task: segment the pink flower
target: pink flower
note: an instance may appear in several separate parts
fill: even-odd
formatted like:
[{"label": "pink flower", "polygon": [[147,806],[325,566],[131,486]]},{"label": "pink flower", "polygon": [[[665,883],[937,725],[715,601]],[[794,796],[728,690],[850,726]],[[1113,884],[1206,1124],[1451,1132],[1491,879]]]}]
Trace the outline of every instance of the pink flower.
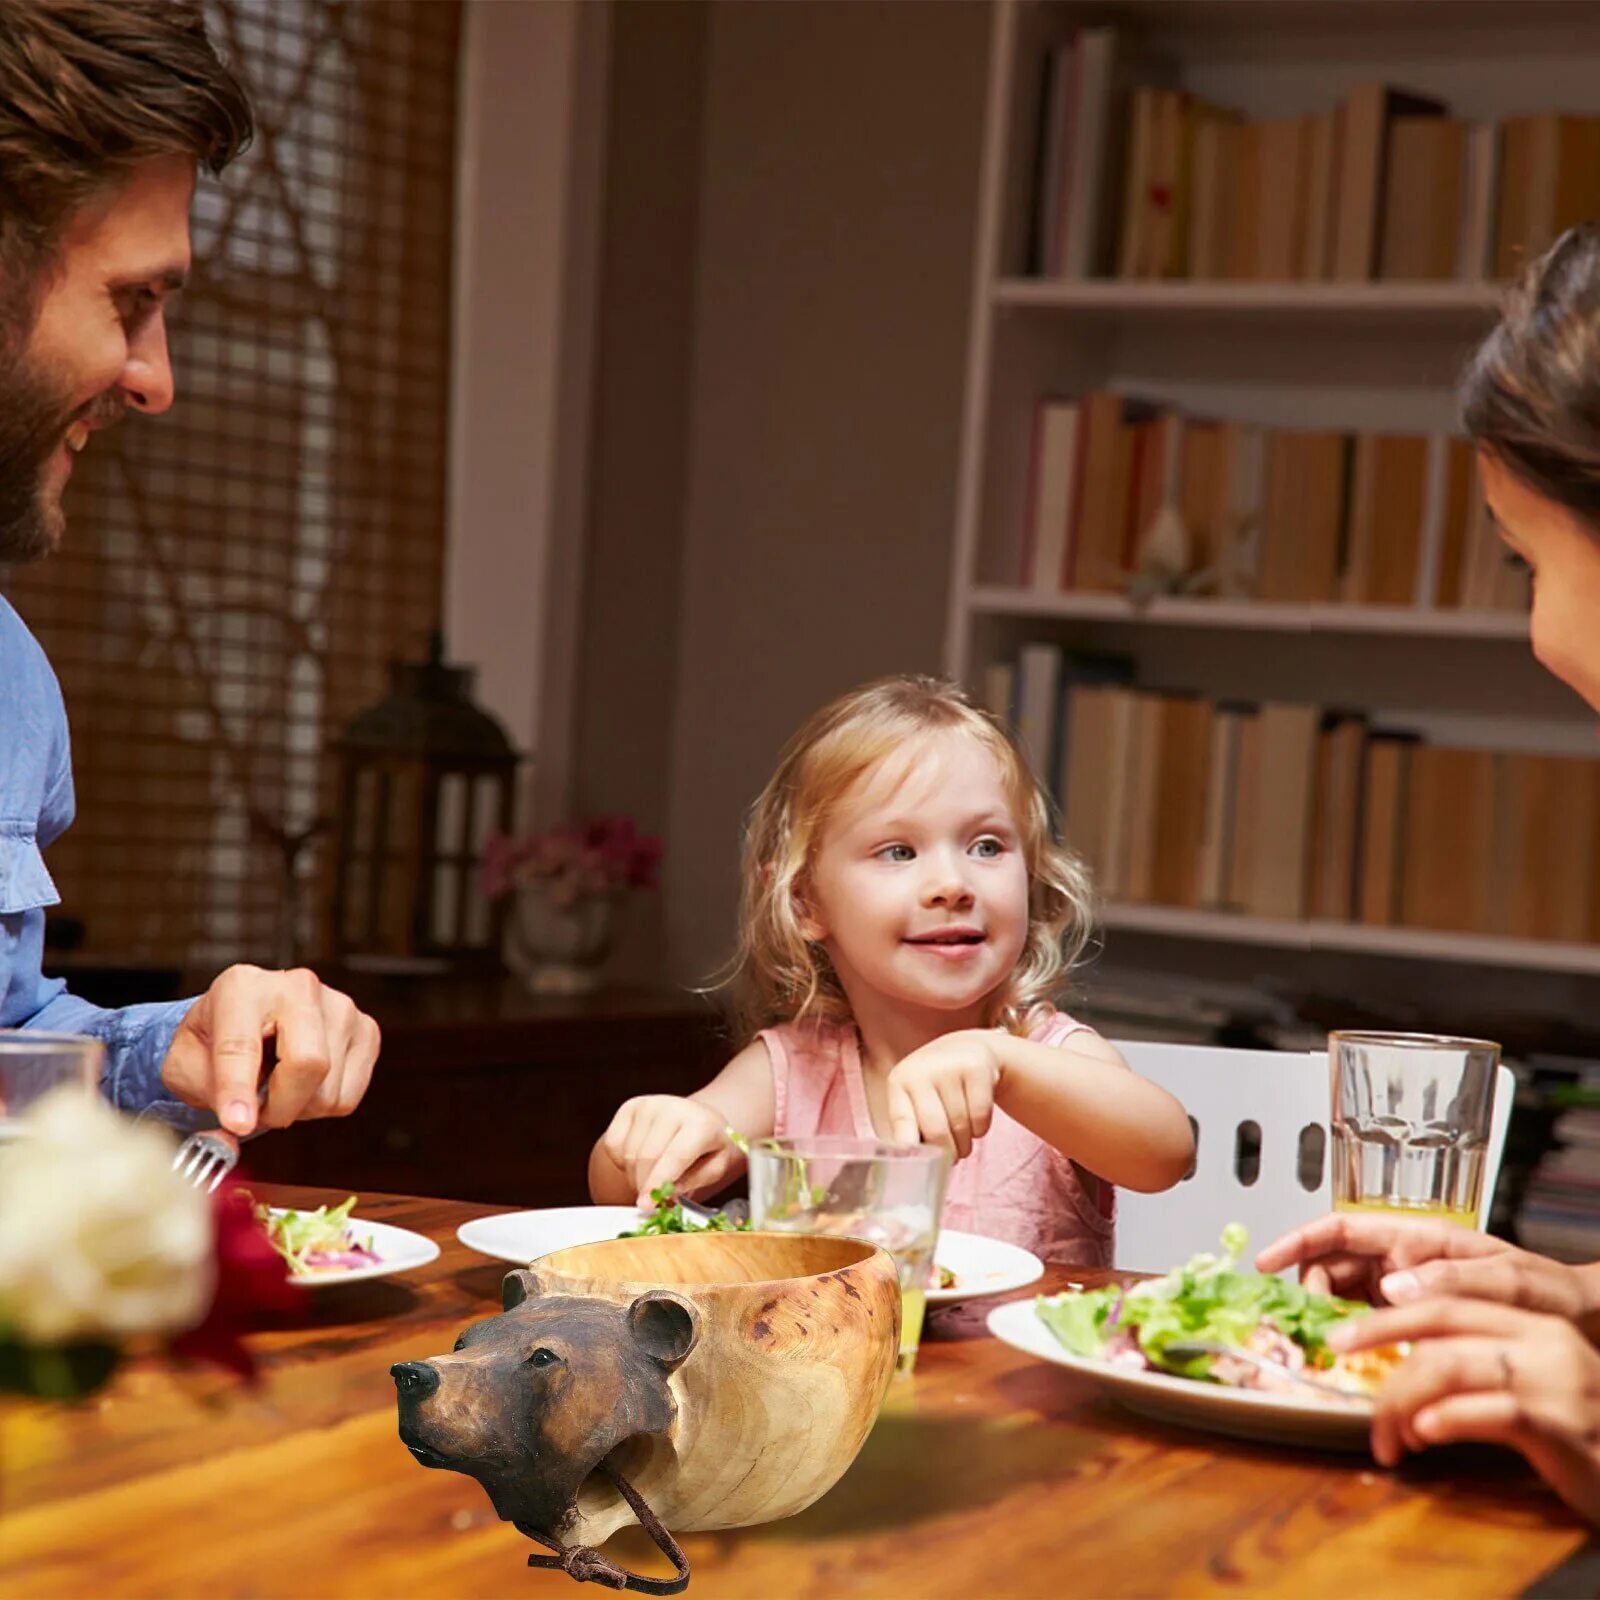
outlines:
[{"label": "pink flower", "polygon": [[601,817],[577,825],[565,825],[513,838],[495,836],[486,845],[481,871],[483,891],[488,898],[497,899],[524,885],[539,885],[557,906],[569,907],[583,899],[624,893],[633,888],[656,888],[662,851],[660,838],[640,834],[630,817]]}]

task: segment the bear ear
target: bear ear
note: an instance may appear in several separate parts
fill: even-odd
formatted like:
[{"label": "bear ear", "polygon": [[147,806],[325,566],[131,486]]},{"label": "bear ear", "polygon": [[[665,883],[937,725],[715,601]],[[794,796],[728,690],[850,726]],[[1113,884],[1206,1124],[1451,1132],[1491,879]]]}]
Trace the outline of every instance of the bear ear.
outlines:
[{"label": "bear ear", "polygon": [[688,1356],[697,1341],[699,1332],[699,1313],[690,1302],[667,1290],[652,1290],[636,1298],[629,1307],[628,1318],[631,1333],[644,1352],[670,1372]]},{"label": "bear ear", "polygon": [[502,1282],[502,1311],[509,1311],[527,1300],[541,1296],[544,1291],[538,1278],[531,1270],[524,1268],[507,1273]]}]

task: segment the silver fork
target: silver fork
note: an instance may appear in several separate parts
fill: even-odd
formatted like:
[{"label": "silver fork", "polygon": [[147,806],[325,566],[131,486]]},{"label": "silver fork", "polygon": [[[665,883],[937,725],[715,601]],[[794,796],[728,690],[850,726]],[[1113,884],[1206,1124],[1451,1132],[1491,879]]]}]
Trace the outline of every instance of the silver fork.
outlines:
[{"label": "silver fork", "polygon": [[198,1132],[190,1135],[180,1146],[173,1159],[172,1167],[190,1184],[208,1194],[213,1192],[239,1159],[239,1143],[234,1135],[219,1129]]},{"label": "silver fork", "polygon": [[718,1209],[723,1211],[729,1222],[736,1225],[749,1219],[749,1202],[742,1197],[734,1199],[722,1208],[713,1208],[679,1196],[678,1203],[687,1214],[703,1222],[707,1222],[716,1215]]},{"label": "silver fork", "polygon": [[1296,1383],[1324,1393],[1331,1392],[1347,1398],[1368,1401],[1373,1397],[1366,1391],[1337,1381],[1320,1381],[1253,1351],[1210,1341],[1194,1339],[1169,1342],[1164,1348],[1164,1356],[1175,1361],[1184,1362],[1206,1355],[1235,1357],[1277,1377],[1286,1377]]}]

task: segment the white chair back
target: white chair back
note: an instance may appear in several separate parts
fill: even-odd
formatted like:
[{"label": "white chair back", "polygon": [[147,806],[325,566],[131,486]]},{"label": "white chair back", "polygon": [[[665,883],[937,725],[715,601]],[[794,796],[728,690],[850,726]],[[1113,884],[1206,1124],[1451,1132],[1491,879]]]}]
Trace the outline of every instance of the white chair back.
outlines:
[{"label": "white chair back", "polygon": [[[1115,1263],[1126,1270],[1162,1272],[1202,1251],[1218,1249],[1222,1227],[1233,1221],[1247,1226],[1254,1249],[1331,1209],[1331,1168],[1328,1127],[1329,1069],[1326,1051],[1292,1052],[1117,1040],[1116,1046],[1136,1072],[1170,1091],[1185,1107],[1198,1131],[1194,1172],[1169,1190],[1155,1195],[1119,1190]],[[1514,1091],[1514,1076],[1504,1065],[1498,1071],[1485,1169],[1482,1219],[1488,1216],[1505,1141]]]}]

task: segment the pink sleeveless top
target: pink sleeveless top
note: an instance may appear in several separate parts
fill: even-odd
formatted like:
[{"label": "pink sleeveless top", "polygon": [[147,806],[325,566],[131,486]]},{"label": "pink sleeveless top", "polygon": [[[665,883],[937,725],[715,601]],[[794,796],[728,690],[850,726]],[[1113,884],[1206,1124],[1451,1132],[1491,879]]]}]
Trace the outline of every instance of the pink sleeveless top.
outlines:
[{"label": "pink sleeveless top", "polygon": [[[1047,1262],[1084,1266],[1110,1266],[1114,1234],[1114,1188],[1081,1173],[1075,1164],[997,1107],[989,1131],[976,1141],[968,1157],[952,1166],[940,1225],[1012,1242],[1032,1251]],[[785,1024],[760,1032],[773,1066],[776,1136],[836,1136],[876,1139],[867,1100],[857,1032],[853,1025],[825,1021]],[[1062,1012],[1051,1012],[1029,1032],[1033,1041],[1058,1046],[1074,1033],[1091,1031]],[[1061,1070],[1073,1070],[1064,1056]]]}]

